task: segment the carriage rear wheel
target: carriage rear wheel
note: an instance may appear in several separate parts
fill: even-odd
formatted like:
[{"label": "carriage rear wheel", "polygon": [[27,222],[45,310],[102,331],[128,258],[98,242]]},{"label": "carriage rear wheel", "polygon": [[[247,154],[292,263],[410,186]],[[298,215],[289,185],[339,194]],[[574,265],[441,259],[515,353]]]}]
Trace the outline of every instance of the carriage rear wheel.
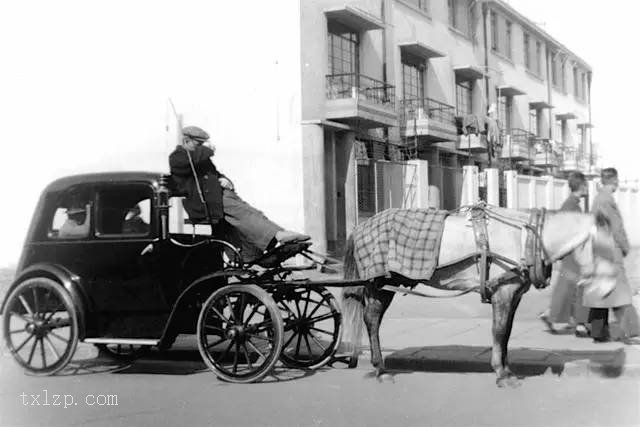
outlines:
[{"label": "carriage rear wheel", "polygon": [[247,383],[259,381],[271,371],[277,362],[281,352],[283,343],[283,322],[278,307],[267,292],[255,285],[238,285],[226,286],[214,292],[207,300],[203,306],[198,319],[197,332],[199,351],[205,363],[220,378],[226,381],[237,383]]},{"label": "carriage rear wheel", "polygon": [[284,322],[284,346],[280,359],[289,367],[313,369],[321,367],[330,361],[335,353],[340,342],[342,331],[340,310],[335,297],[323,286],[307,288],[282,288],[274,292],[273,296],[281,311]]},{"label": "carriage rear wheel", "polygon": [[35,375],[52,375],[64,368],[72,358],[78,343],[79,332],[76,309],[69,294],[62,285],[48,278],[39,277],[29,279],[19,284],[8,296],[3,314],[4,337],[7,348],[19,364],[29,373]]}]

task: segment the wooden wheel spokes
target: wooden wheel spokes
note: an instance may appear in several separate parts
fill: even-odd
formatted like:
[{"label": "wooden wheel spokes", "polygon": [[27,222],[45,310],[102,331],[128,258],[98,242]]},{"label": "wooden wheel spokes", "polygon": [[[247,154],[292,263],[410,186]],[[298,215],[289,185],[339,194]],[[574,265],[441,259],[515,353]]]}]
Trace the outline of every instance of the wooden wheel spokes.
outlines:
[{"label": "wooden wheel spokes", "polygon": [[220,378],[233,382],[251,382],[259,380],[270,371],[277,360],[281,348],[282,322],[274,303],[266,292],[252,285],[231,285],[214,292],[203,306],[198,323],[198,340],[199,348],[205,362]]},{"label": "wooden wheel spokes", "polygon": [[55,373],[64,367],[72,357],[78,342],[78,329],[76,312],[72,302],[66,290],[58,283],[46,278],[33,278],[21,283],[10,293],[3,316],[5,342],[14,359],[30,373],[38,375],[46,375]]},{"label": "wooden wheel spokes", "polygon": [[285,325],[284,347],[280,359],[289,366],[300,368],[316,368],[324,365],[330,360],[339,345],[341,333],[341,315],[337,304],[332,294],[322,287],[304,289],[297,289],[292,292],[288,291],[281,294],[275,292],[276,301],[283,314]]}]

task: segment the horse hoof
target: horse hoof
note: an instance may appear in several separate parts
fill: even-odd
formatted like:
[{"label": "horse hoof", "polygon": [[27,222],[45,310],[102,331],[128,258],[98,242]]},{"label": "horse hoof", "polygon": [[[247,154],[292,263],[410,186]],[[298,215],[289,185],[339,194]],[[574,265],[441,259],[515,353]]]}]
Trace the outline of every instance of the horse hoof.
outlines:
[{"label": "horse hoof", "polygon": [[382,373],[377,376],[377,379],[379,383],[394,383],[395,381],[393,375],[386,373]]},{"label": "horse hoof", "polygon": [[348,363],[347,367],[350,369],[355,369],[358,365],[358,358],[356,357],[350,357]]},{"label": "horse hoof", "polygon": [[508,387],[511,388],[516,388],[520,387],[521,383],[519,379],[515,376],[505,376],[507,377],[498,378],[496,381],[497,386],[500,388]]}]

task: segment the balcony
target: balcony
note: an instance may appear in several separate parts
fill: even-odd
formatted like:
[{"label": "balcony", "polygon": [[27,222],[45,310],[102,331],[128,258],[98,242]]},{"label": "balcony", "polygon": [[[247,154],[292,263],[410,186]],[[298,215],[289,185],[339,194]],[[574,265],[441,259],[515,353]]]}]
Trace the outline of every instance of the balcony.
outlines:
[{"label": "balcony", "polygon": [[487,138],[485,134],[470,134],[468,135],[458,135],[458,141],[457,148],[460,150],[467,150],[473,152],[487,152]]},{"label": "balcony", "polygon": [[503,147],[499,158],[515,160],[518,161],[531,159],[533,153],[532,146],[533,134],[523,129],[511,129],[505,137]]},{"label": "balcony", "polygon": [[428,98],[410,99],[402,100],[400,104],[400,111],[401,137],[412,138],[416,137],[421,141],[426,143],[452,141],[456,141],[457,137],[457,132],[454,120],[454,107],[444,103]]},{"label": "balcony", "polygon": [[543,167],[556,167],[559,165],[559,161],[557,153],[553,150],[552,145],[549,140],[543,140],[536,143],[535,148],[535,154],[533,157],[532,162],[534,166]]},{"label": "balcony", "polygon": [[561,169],[565,172],[583,171],[587,170],[589,166],[587,162],[581,152],[574,147],[566,147],[563,149],[562,160],[562,164]]},{"label": "balcony", "polygon": [[358,74],[335,74],[326,76],[326,118],[360,128],[374,128],[390,126],[396,126],[398,117],[395,108],[395,87],[380,81]]}]

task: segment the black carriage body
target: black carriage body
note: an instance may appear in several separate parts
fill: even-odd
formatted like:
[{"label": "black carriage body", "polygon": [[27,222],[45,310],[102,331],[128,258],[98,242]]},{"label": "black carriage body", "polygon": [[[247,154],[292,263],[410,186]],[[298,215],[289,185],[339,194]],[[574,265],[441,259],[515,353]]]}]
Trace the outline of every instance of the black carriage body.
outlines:
[{"label": "black carriage body", "polygon": [[[61,283],[70,293],[79,314],[81,338],[111,338],[162,339],[180,333],[193,333],[200,304],[214,290],[226,284],[224,277],[207,280],[185,292],[193,280],[222,270],[222,254],[219,246],[207,244],[211,237],[205,235],[169,233],[166,222],[161,216],[163,193],[173,197],[172,204],[180,203],[178,195],[170,190],[166,177],[158,173],[136,172],[79,175],[63,178],[52,183],[42,192],[26,238],[13,287],[31,277],[49,277]],[[90,213],[85,216],[89,226],[86,235],[69,237],[61,233],[60,214],[80,202],[89,206]],[[126,225],[130,209],[137,205],[145,218]]]}]

